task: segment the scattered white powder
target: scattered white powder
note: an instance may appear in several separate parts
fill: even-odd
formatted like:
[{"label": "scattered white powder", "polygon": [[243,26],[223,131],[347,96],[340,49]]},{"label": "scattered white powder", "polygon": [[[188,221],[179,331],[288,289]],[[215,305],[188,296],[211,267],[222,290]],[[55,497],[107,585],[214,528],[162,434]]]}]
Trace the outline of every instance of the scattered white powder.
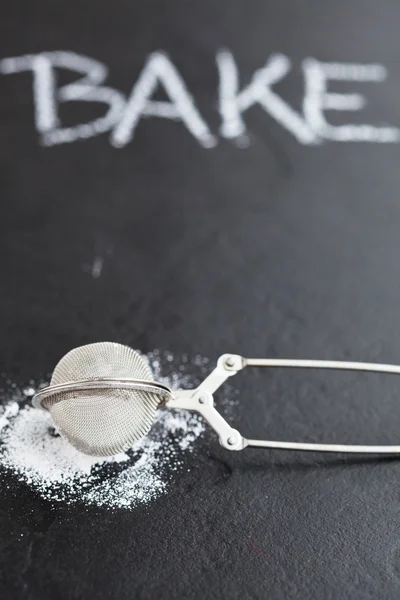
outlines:
[{"label": "scattered white powder", "polygon": [[14,417],[18,414],[19,410],[19,406],[17,402],[12,401],[7,405],[4,407],[2,415],[0,417],[0,432],[6,427],[10,424],[10,418]]},{"label": "scattered white powder", "polygon": [[[32,380],[29,386],[19,391],[14,384],[8,383],[13,388],[13,398],[0,407],[0,463],[2,478],[7,471],[35,490],[45,499],[70,503],[77,502],[99,506],[131,508],[148,502],[166,492],[172,474],[183,466],[185,453],[192,450],[195,442],[205,429],[204,422],[198,414],[187,411],[164,409],[157,412],[156,420],[148,436],[125,453],[109,458],[97,458],[84,455],[76,450],[55,432],[50,415],[31,406],[30,400],[37,387]],[[175,389],[195,387],[210,369],[207,358],[199,357],[191,360],[186,356],[175,358],[171,353],[163,354],[154,352],[147,356],[156,380],[163,382]],[[232,406],[233,402],[231,398],[227,406]],[[231,396],[233,390],[227,386]]]}]

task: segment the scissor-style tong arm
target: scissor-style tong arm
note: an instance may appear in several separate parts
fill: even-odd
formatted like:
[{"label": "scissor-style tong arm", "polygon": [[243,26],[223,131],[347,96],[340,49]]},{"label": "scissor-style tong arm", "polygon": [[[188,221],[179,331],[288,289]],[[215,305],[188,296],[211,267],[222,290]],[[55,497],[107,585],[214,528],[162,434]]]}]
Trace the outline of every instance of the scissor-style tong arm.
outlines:
[{"label": "scissor-style tong arm", "polygon": [[214,407],[213,394],[227,379],[246,367],[274,367],[346,370],[383,373],[400,375],[400,366],[394,365],[359,362],[312,360],[270,359],[244,358],[238,355],[230,354],[224,354],[219,359],[216,367],[197,388],[190,390],[182,390],[174,391],[172,397],[166,404],[171,408],[180,408],[199,412],[216,432],[223,447],[232,450],[240,450],[246,447],[265,448],[287,450],[371,454],[400,454],[400,445],[360,445],[307,443],[246,439],[237,430],[233,429]]}]

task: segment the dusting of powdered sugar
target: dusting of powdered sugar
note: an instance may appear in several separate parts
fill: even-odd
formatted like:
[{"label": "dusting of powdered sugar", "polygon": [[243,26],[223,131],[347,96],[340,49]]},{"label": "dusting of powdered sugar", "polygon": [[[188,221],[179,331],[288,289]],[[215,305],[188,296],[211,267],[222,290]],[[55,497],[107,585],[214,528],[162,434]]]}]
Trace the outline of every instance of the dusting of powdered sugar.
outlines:
[{"label": "dusting of powdered sugar", "polygon": [[[125,453],[109,458],[98,458],[85,455],[77,451],[55,431],[50,415],[31,406],[30,400],[38,386],[32,380],[29,386],[20,390],[12,384],[12,393],[0,407],[0,465],[2,473],[10,473],[33,489],[46,500],[70,503],[80,502],[85,504],[112,508],[119,507],[132,508],[140,504],[145,504],[167,492],[172,475],[183,467],[186,453],[191,452],[197,439],[201,436],[205,428],[204,422],[198,414],[187,411],[165,409],[157,411],[155,423],[147,436]],[[161,353],[156,351],[147,355],[155,379],[175,389],[195,387],[210,370],[207,359],[203,357],[190,358],[186,356],[176,357],[170,353]],[[232,390],[228,390],[224,404],[228,408],[234,403]]]}]

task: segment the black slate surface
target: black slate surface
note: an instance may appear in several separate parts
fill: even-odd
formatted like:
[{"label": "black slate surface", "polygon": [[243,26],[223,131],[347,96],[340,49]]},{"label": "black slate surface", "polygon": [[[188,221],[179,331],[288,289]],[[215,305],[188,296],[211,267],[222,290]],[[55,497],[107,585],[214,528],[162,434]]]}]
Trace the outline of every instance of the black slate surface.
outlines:
[{"label": "black slate surface", "polygon": [[[253,356],[399,361],[400,249],[399,144],[324,142],[315,146],[302,144],[257,105],[244,114],[251,142],[245,149],[219,136],[217,50],[227,48],[234,54],[244,86],[273,53],[284,53],[292,62],[292,70],[276,89],[300,113],[304,91],[302,59],[384,65],[389,75],[380,83],[331,82],[331,91],[363,93],[369,102],[363,111],[326,115],[332,124],[360,123],[400,125],[399,6],[393,2],[338,1],[333,3],[275,1],[105,2],[15,1],[3,7],[0,23],[1,58],[63,50],[91,57],[109,66],[107,85],[128,95],[151,51],[165,51],[186,82],[204,119],[219,141],[215,148],[203,149],[181,123],[153,117],[141,119],[133,140],[123,148],[112,147],[107,133],[89,139],[46,147],[34,127],[31,72],[0,75],[1,94],[0,335],[1,370],[19,384],[46,376],[64,353],[76,345],[103,340],[118,341],[146,351],[156,348],[216,358],[226,350]],[[249,450],[241,453],[227,453],[210,434],[186,460],[193,471],[177,473],[169,493],[149,506],[129,511],[51,505],[8,475],[0,490],[0,598],[61,599],[201,598],[396,599],[400,596],[400,466],[397,460],[358,459]],[[397,381],[389,378],[278,372],[240,374],[241,401],[234,418],[244,434],[286,439],[393,443],[400,438]],[[59,107],[64,126],[101,117],[102,107],[72,103]],[[99,255],[105,260],[100,277],[93,277],[90,267]],[[59,73],[60,84],[72,81],[75,74]]]}]

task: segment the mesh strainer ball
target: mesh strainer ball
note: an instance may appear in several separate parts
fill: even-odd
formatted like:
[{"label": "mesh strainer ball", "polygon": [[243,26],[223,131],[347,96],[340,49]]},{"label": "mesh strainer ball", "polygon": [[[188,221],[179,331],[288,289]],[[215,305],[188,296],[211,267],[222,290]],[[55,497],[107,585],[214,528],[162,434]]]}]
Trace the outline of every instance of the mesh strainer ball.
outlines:
[{"label": "mesh strainer ball", "polygon": [[103,342],[79,347],[66,354],[57,365],[52,376],[50,386],[37,394],[37,405],[48,410],[61,433],[73,446],[83,453],[95,456],[110,456],[126,450],[148,433],[152,425],[157,408],[166,398],[170,392],[166,387],[154,382],[151,371],[145,359],[129,347],[117,343]]}]

